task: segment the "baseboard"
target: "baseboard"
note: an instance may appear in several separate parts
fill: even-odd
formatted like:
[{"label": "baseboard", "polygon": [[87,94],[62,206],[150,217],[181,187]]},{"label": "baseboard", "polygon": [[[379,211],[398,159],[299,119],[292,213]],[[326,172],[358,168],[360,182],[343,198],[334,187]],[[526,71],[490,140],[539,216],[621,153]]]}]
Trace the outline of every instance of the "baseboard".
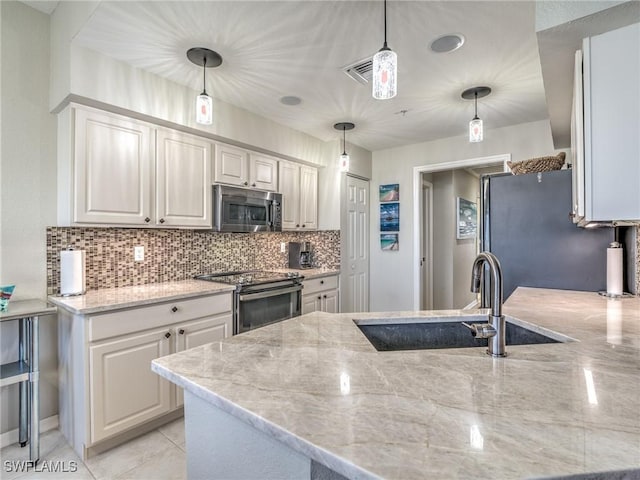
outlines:
[{"label": "baseboard", "polygon": [[[16,427],[16,429],[8,431],[4,433],[0,434],[0,449],[18,442],[19,440],[19,431]],[[40,434],[59,427],[59,419],[57,414],[40,420]]]}]

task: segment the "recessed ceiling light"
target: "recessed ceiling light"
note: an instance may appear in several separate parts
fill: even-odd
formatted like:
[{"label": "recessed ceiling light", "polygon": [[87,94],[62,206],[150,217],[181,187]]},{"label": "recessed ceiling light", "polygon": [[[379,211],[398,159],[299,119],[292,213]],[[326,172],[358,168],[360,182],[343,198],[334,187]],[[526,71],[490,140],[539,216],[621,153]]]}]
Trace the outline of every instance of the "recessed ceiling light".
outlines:
[{"label": "recessed ceiling light", "polygon": [[453,51],[459,49],[463,45],[465,40],[463,35],[457,34],[448,34],[440,37],[436,39],[431,43],[430,48],[433,52],[440,53],[445,53]]},{"label": "recessed ceiling light", "polygon": [[285,105],[292,106],[299,105],[302,101],[300,97],[294,96],[283,96],[280,100],[281,103]]}]

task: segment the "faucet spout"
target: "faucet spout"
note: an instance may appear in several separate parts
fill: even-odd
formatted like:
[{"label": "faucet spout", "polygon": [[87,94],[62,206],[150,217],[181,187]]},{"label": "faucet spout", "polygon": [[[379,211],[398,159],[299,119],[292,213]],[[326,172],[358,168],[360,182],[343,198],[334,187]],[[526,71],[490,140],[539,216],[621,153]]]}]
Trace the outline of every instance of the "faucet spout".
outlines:
[{"label": "faucet spout", "polygon": [[489,345],[487,353],[495,357],[501,357],[506,356],[506,328],[504,316],[502,314],[503,292],[502,270],[499,262],[496,256],[489,252],[481,252],[474,260],[472,269],[471,286],[471,292],[476,293],[480,292],[481,288],[481,280],[484,264],[488,265],[491,279],[491,301],[488,327],[490,327]]}]

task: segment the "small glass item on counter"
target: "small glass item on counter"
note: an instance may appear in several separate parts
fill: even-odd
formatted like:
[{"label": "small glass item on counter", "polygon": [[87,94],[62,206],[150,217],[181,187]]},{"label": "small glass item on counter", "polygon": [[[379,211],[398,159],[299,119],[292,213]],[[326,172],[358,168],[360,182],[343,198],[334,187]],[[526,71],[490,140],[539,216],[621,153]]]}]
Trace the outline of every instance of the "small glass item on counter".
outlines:
[{"label": "small glass item on counter", "polygon": [[15,288],[15,285],[7,285],[5,286],[0,286],[0,312],[4,312],[8,310],[8,304],[13,292]]}]

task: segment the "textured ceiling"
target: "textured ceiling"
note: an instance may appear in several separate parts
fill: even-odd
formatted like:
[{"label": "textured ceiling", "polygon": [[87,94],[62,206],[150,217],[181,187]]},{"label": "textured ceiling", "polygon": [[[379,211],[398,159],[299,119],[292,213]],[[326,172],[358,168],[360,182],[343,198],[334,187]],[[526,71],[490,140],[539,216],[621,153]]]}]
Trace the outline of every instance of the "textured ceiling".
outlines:
[{"label": "textured ceiling", "polygon": [[[189,62],[184,54],[192,46],[207,47],[219,52],[224,60],[221,67],[207,71],[207,91],[213,96],[324,140],[340,137],[332,125],[340,121],[353,121],[357,127],[347,135],[349,141],[372,151],[407,144],[466,134],[468,121],[473,117],[473,102],[461,99],[459,94],[470,86],[489,85],[494,93],[479,101],[479,115],[490,129],[548,118],[534,23],[535,2],[390,1],[388,5],[388,44],[398,55],[398,96],[391,100],[382,101],[371,98],[370,85],[363,86],[341,72],[343,66],[372,55],[383,45],[383,3],[379,1],[230,1],[165,2],[159,1],[103,1],[75,39],[76,43],[198,90],[202,89],[202,70]],[[428,46],[435,38],[448,33],[462,33],[467,41],[458,51],[442,54],[431,53]],[[284,95],[297,95],[303,100],[299,106],[285,106],[278,101]]]}]

